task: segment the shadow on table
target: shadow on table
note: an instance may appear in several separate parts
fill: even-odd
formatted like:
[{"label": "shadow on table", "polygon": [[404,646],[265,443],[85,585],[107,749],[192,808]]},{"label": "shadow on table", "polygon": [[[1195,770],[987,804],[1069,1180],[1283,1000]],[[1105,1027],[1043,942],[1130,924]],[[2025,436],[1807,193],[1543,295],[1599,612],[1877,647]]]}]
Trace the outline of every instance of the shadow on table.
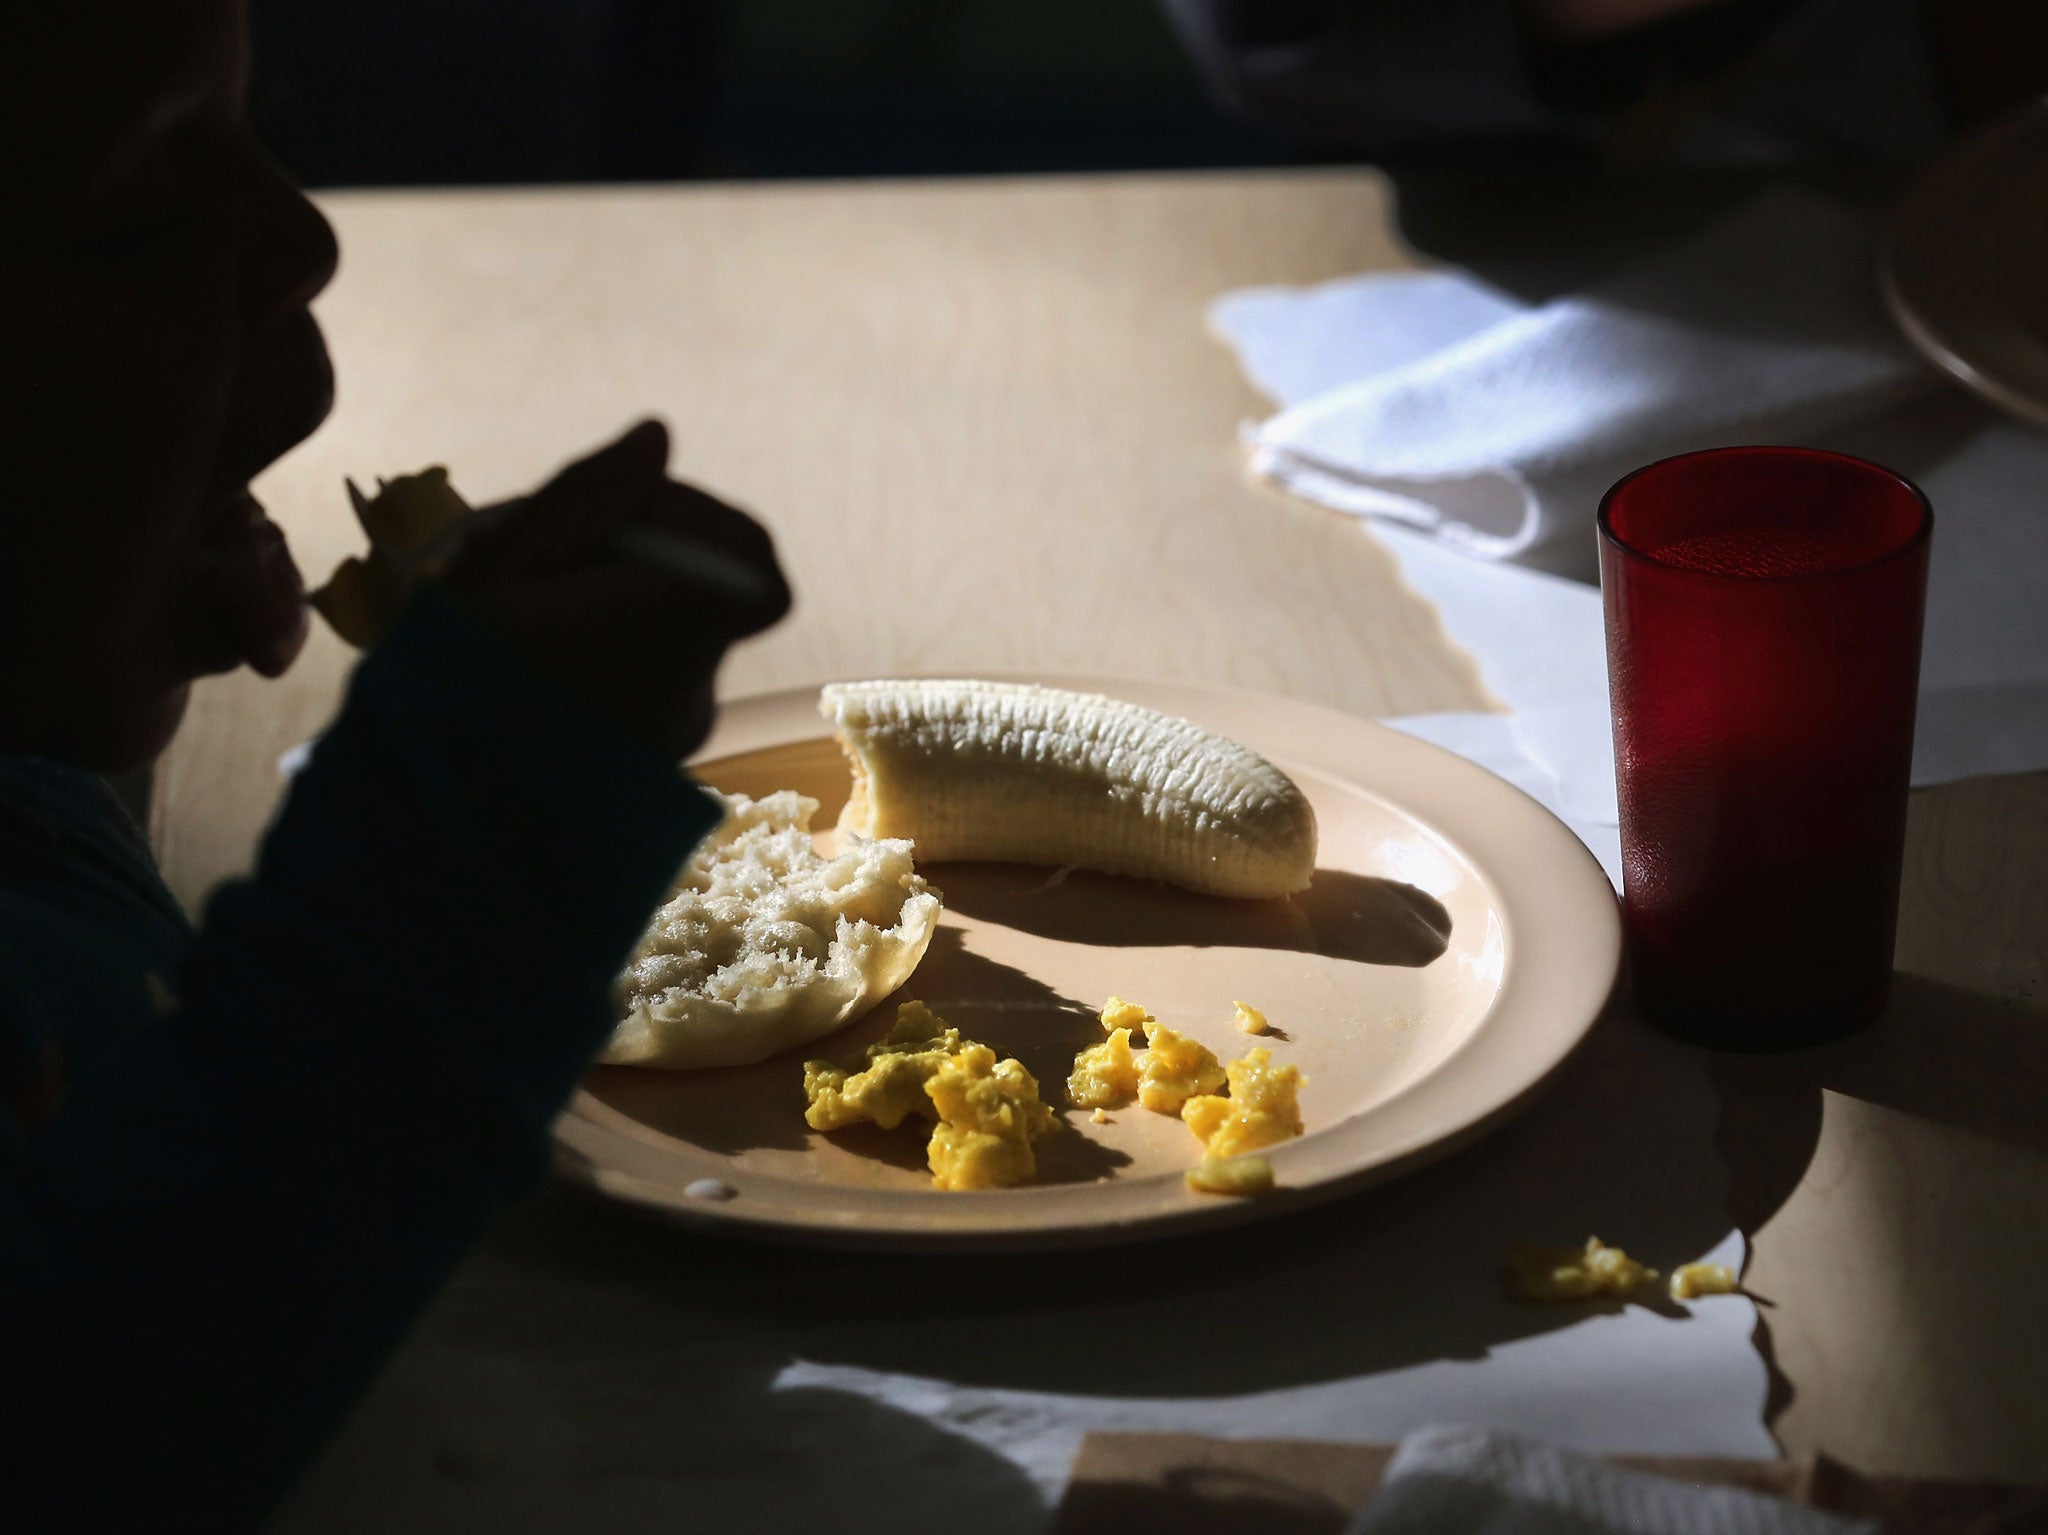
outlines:
[{"label": "shadow on table", "polygon": [[1398,226],[1403,240],[1431,262],[1464,269],[1524,303],[1540,303],[1610,277],[1692,239],[1764,196],[1790,186],[1875,219],[1898,193],[1895,172],[1799,176],[1780,167],[1676,172],[1666,166],[1642,172],[1523,174],[1434,167],[1395,169]]},{"label": "shadow on table", "polygon": [[976,1535],[1043,1535],[1047,1522],[1042,1495],[1016,1464],[972,1440],[907,1412],[833,1391],[774,1389],[772,1364],[757,1356],[740,1363],[691,1339],[647,1336],[635,1309],[559,1318],[565,1326],[538,1342],[499,1294],[456,1286],[430,1314],[417,1341],[398,1356],[264,1528],[269,1535],[441,1535],[448,1531],[491,1531],[495,1535],[668,1531],[764,1535],[819,1528],[845,1532],[949,1529],[970,1509]]},{"label": "shadow on table", "polygon": [[1176,1535],[1306,1535],[1336,1535],[1365,1500],[1346,1502],[1286,1478],[1253,1468],[1195,1466],[1168,1469],[1154,1485],[1098,1479],[1075,1485],[1061,1504],[1059,1530],[1117,1531],[1132,1535],[1170,1530]]},{"label": "shadow on table", "polygon": [[[1759,1231],[1779,1211],[1803,1180],[1819,1146],[1827,1096],[1833,1094],[2037,1153],[2048,1148],[2048,1013],[1940,982],[1901,973],[1894,976],[1892,1002],[1879,1021],[1851,1041],[1785,1056],[1724,1056],[1712,1058],[1709,1071],[1722,1105],[1716,1139],[1729,1171],[1730,1214],[1745,1234]],[[2008,1236],[1997,1228],[1945,1223],[1940,1264],[1960,1277],[1997,1265]],[[1793,1400],[1793,1387],[1776,1366],[1766,1294],[1760,1315],[1758,1345],[1772,1371],[1766,1421],[1775,1422]],[[1990,1358],[2007,1347],[2011,1317],[1985,1316],[1981,1324]]]},{"label": "shadow on table", "polygon": [[[2026,969],[2048,945],[2038,873],[2048,852],[2047,778],[1972,780],[1915,792],[1908,812],[1908,869],[1899,918],[1899,963],[1887,1012],[1859,1036],[1827,1047],[1780,1056],[1705,1056],[1720,1106],[1716,1140],[1730,1178],[1730,1212],[1744,1233],[1755,1233],[1779,1214],[1814,1166],[1830,1098],[1850,1101],[1821,1172],[1863,1184],[1848,1204],[1897,1223],[1908,1219],[1914,1193],[1891,1184],[1912,1176],[1921,1148],[1948,1131],[2037,1155],[2048,1150],[2048,1011],[2010,997],[2024,990]],[[1943,1347],[1923,1355],[1924,1369],[1964,1371],[1971,1360],[2014,1358],[2011,1296],[1989,1277],[2011,1273],[2013,1233],[1998,1219],[2001,1194],[1986,1190],[1984,1201],[1920,1230],[1895,1232],[1898,1251],[1874,1250],[1873,1262],[1938,1262],[1948,1279],[1926,1297],[1941,1296]],[[1791,1403],[1791,1388],[1775,1369],[1765,1294],[1758,1344],[1774,1367],[1770,1419]],[[1898,1142],[1853,1140],[1877,1124],[1865,1109],[1896,1115]],[[1983,1382],[1958,1378],[1953,1390],[1977,1397]],[[1924,1382],[1931,1401],[1943,1393]]]},{"label": "shadow on table", "polygon": [[1225,900],[1151,882],[1077,871],[1062,877],[1013,864],[932,865],[931,878],[944,889],[947,909],[1042,937],[1095,946],[1214,946],[1298,950],[1362,963],[1424,967],[1445,953],[1453,926],[1441,901],[1413,885],[1333,868],[1316,868],[1308,890],[1281,900]]},{"label": "shadow on table", "polygon": [[1785,1056],[1719,1056],[1708,1067],[1723,1106],[1717,1141],[1729,1167],[1731,1211],[1744,1230],[1753,1230],[1774,1215],[1801,1179],[1818,1143],[1824,1093],[1835,1093],[2036,1152],[2048,1149],[2048,1013],[1920,977],[1895,975],[1891,1004],[1876,1024],[1850,1041]]}]

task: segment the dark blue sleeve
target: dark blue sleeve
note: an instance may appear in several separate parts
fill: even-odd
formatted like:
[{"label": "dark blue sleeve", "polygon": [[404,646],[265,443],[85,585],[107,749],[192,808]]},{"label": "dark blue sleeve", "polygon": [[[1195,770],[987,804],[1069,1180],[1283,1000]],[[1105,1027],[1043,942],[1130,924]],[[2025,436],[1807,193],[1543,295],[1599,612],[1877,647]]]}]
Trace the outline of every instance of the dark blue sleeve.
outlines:
[{"label": "dark blue sleeve", "polygon": [[293,787],[250,880],[225,887],[208,908],[172,1015],[136,1033],[71,1084],[65,1108],[29,1139],[0,1191],[12,1343],[0,1480],[13,1513],[55,1496],[65,1528],[238,1528],[254,1524],[318,1444],[467,1246],[547,1165],[549,1124],[609,1031],[611,980],[684,857],[719,816],[714,802],[674,767],[520,668],[441,594],[429,591],[357,672],[343,710]]}]

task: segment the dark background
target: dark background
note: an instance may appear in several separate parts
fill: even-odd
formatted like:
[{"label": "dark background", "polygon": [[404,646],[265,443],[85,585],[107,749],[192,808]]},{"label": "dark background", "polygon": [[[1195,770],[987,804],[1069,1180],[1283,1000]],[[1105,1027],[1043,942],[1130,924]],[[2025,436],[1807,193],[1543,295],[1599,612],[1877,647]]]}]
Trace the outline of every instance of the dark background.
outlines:
[{"label": "dark background", "polygon": [[310,187],[723,177],[785,177],[1162,168],[1296,163],[1303,153],[1229,117],[1210,102],[1195,69],[1151,0],[251,0],[254,55],[251,110],[259,136],[297,178]]}]

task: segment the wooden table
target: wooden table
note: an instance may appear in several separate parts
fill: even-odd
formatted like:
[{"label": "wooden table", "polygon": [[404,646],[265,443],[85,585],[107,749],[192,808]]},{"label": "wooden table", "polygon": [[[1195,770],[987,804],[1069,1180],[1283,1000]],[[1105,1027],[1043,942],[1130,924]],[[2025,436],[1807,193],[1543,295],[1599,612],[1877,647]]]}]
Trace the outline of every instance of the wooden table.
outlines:
[{"label": "wooden table", "polygon": [[[735,654],[722,679],[728,694],[893,670],[1058,670],[1230,683],[1378,716],[1490,706],[1473,670],[1361,525],[1253,488],[1241,475],[1233,428],[1262,407],[1200,319],[1222,289],[1414,264],[1394,232],[1388,187],[1370,172],[1325,172],[1007,182],[336,196],[326,201],[346,254],[322,310],[343,383],[333,423],[258,486],[310,571],[323,571],[358,542],[340,479],[446,461],[473,499],[528,486],[564,457],[650,410],[673,424],[677,470],[758,511],[775,529],[800,600],[791,621]],[[1915,795],[1894,1014],[1861,1042],[1796,1060],[1717,1062],[1723,1144],[1782,1387],[1774,1426],[1788,1449],[1822,1448],[1869,1471],[2029,1478],[2048,1470],[2048,1305],[2048,851],[2048,779],[1966,783]],[[350,657],[321,630],[283,683],[238,676],[205,684],[158,778],[153,827],[170,883],[189,905],[245,864],[280,791],[275,756],[317,729],[336,703]],[[377,1396],[351,1434],[406,1457],[404,1414]],[[514,1232],[480,1256],[514,1303],[523,1264],[547,1266]],[[291,1528],[323,1529],[315,1497]]]}]

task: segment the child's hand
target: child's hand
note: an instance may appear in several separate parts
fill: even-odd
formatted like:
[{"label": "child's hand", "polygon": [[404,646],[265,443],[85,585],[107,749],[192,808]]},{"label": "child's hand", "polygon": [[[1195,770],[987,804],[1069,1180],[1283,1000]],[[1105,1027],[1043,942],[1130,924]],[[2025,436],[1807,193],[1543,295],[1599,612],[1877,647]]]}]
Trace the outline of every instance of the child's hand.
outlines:
[{"label": "child's hand", "polygon": [[[729,644],[771,626],[787,612],[790,599],[767,532],[749,517],[704,492],[666,477],[668,434],[660,423],[647,420],[607,447],[572,464],[531,496],[481,511],[442,576],[462,604],[536,668],[664,754],[681,759],[703,742],[712,721],[712,675]],[[669,532],[724,552],[759,574],[759,592],[741,597],[727,584],[692,577],[672,565],[636,560],[612,547],[617,534],[631,526]]]}]

